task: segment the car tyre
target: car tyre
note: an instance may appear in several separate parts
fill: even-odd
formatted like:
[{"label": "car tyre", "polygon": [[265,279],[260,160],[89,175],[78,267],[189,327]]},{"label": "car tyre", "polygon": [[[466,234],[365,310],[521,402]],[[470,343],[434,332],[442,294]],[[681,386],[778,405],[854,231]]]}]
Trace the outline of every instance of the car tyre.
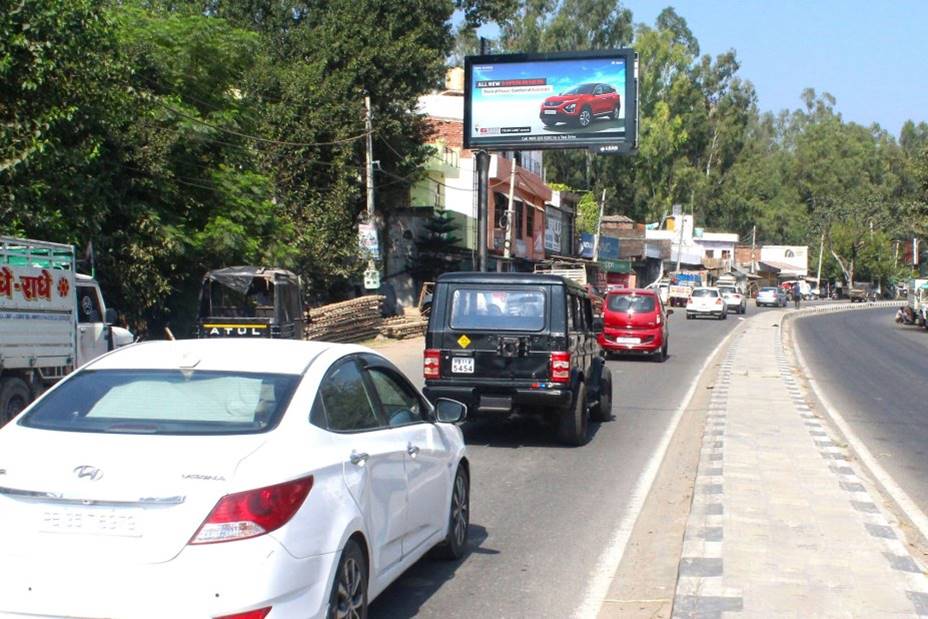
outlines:
[{"label": "car tyre", "polygon": [[368,574],[367,559],[365,553],[357,541],[349,539],[343,550],[337,566],[329,602],[328,619],[346,619],[351,618],[366,619],[368,611]]},{"label": "car tyre", "polygon": [[603,366],[600,379],[599,392],[599,401],[591,410],[591,419],[598,422],[604,422],[612,420],[612,380],[611,371],[608,367]]},{"label": "car tyre", "polygon": [[17,377],[9,377],[4,379],[0,383],[0,426],[4,425],[11,420],[28,405],[31,399],[30,391],[26,383],[21,379]]},{"label": "car tyre", "polygon": [[663,363],[667,359],[668,355],[668,343],[665,341],[660,349],[654,357],[655,361],[659,363]]},{"label": "car tyre", "polygon": [[577,118],[577,123],[579,127],[584,128],[588,127],[593,121],[593,117],[592,110],[588,107],[584,107],[581,111]]},{"label": "car tyre", "polygon": [[464,466],[459,464],[454,481],[449,512],[449,528],[445,540],[435,548],[434,554],[439,558],[449,560],[459,560],[465,555],[469,533],[469,476]]},{"label": "car tyre", "polygon": [[616,104],[613,109],[611,115],[611,117],[615,120],[619,120],[620,116],[620,105]]},{"label": "car tyre", "polygon": [[583,446],[588,440],[587,386],[582,381],[578,386],[571,406],[560,411],[558,430],[558,440],[564,444],[572,446]]}]

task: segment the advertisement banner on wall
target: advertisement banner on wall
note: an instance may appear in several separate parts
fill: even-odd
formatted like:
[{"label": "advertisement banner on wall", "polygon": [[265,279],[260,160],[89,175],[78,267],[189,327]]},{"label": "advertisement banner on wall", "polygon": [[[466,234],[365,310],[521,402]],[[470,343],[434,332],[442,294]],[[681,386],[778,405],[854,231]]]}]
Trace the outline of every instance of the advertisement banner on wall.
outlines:
[{"label": "advertisement banner on wall", "polygon": [[598,251],[598,259],[618,260],[620,256],[620,243],[618,238],[602,235],[601,234]]},{"label": "advertisement banner on wall", "polygon": [[561,252],[562,219],[561,214],[558,210],[549,207],[546,211],[545,225],[544,248],[547,251],[557,253]]},{"label": "advertisement banner on wall", "polygon": [[465,148],[509,150],[523,148],[529,150],[548,148],[590,148],[603,153],[633,152],[637,147],[637,55],[630,49],[549,54],[523,54],[470,56],[465,59],[465,87],[464,144]]},{"label": "advertisement banner on wall", "polygon": [[579,257],[592,259],[594,248],[594,235],[590,233],[581,233],[579,253]]}]

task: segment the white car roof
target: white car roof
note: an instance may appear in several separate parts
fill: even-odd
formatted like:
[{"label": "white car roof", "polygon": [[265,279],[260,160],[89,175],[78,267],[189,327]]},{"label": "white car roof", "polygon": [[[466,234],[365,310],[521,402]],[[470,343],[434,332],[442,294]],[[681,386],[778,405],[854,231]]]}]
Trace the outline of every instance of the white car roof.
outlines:
[{"label": "white car roof", "polygon": [[102,356],[88,364],[85,368],[97,370],[106,369],[166,369],[193,368],[197,370],[254,372],[282,374],[302,374],[315,358],[328,350],[343,349],[344,353],[368,350],[356,345],[309,341],[255,338],[217,338],[168,341],[150,341],[124,347]]}]

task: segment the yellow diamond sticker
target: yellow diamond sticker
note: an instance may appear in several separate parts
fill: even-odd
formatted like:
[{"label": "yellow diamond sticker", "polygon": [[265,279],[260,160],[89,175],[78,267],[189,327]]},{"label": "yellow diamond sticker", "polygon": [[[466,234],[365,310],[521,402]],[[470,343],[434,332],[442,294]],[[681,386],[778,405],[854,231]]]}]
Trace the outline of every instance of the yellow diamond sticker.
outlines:
[{"label": "yellow diamond sticker", "polygon": [[470,337],[469,339],[466,335],[462,335],[457,341],[461,348],[467,348],[471,342]]}]

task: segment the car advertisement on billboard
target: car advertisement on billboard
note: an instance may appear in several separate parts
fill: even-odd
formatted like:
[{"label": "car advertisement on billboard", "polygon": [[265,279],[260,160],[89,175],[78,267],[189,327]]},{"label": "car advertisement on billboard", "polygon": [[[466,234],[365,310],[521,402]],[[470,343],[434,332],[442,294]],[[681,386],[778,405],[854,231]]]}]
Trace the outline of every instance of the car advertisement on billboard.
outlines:
[{"label": "car advertisement on billboard", "polygon": [[537,55],[522,54],[467,57],[465,63],[465,146],[472,149],[533,150],[548,148],[592,148],[599,152],[628,152],[637,148],[637,60],[634,51],[626,49]]}]

